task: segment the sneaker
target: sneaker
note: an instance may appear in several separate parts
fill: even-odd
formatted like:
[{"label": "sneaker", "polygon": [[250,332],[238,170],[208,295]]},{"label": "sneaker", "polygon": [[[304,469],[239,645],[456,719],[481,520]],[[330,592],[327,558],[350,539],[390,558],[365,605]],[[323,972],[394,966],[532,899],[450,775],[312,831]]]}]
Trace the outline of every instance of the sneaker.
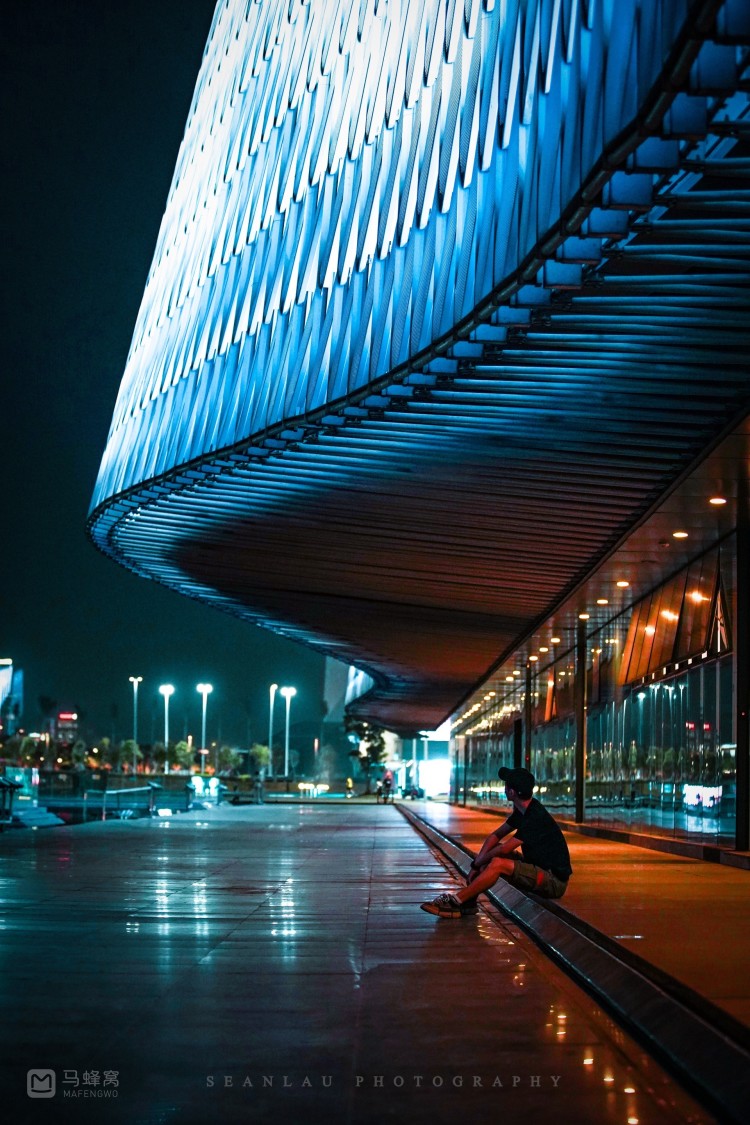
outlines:
[{"label": "sneaker", "polygon": [[431,914],[444,918],[460,918],[463,914],[462,904],[453,894],[445,893],[438,896],[433,900],[421,904],[421,909]]}]

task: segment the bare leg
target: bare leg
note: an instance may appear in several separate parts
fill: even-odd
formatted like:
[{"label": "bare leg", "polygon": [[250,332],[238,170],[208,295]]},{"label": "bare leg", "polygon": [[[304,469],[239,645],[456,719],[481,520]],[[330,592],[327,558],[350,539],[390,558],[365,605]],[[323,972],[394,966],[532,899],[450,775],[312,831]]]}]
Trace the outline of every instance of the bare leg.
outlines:
[{"label": "bare leg", "polygon": [[491,888],[501,877],[513,874],[515,860],[508,858],[496,857],[476,876],[468,886],[456,892],[454,897],[462,903],[472,901],[481,893]]}]

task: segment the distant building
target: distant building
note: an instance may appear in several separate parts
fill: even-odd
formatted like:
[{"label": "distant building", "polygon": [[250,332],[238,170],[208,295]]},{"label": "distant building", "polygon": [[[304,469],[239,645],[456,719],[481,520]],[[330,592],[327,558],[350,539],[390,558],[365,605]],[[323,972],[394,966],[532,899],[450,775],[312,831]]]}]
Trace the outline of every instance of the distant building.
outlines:
[{"label": "distant building", "polygon": [[79,732],[79,716],[77,712],[73,711],[59,711],[55,718],[53,735],[57,741],[64,743],[73,743],[77,740]]},{"label": "distant building", "polygon": [[23,670],[15,667],[11,658],[1,658],[0,663],[0,735],[7,737],[14,735],[18,730],[21,724],[23,712]]}]

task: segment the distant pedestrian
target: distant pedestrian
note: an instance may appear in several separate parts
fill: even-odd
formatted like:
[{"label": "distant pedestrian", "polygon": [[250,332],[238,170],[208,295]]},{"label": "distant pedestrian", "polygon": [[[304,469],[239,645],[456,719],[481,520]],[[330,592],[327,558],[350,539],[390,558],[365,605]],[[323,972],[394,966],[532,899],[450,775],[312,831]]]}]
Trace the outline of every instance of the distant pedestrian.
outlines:
[{"label": "distant pedestrian", "polygon": [[263,778],[260,772],[256,771],[253,781],[253,797],[254,803],[259,804],[263,803],[264,797],[263,788]]},{"label": "distant pedestrian", "polygon": [[[458,918],[476,912],[476,900],[479,894],[488,890],[501,878],[522,890],[553,899],[560,898],[565,892],[572,871],[567,843],[560,828],[552,816],[533,795],[536,780],[531,772],[523,768],[501,767],[498,775],[505,783],[505,796],[513,804],[513,812],[486,840],[472,863],[466,887],[453,894],[446,893],[420,905],[427,912],[444,918]],[[520,848],[520,856],[512,856]]]}]

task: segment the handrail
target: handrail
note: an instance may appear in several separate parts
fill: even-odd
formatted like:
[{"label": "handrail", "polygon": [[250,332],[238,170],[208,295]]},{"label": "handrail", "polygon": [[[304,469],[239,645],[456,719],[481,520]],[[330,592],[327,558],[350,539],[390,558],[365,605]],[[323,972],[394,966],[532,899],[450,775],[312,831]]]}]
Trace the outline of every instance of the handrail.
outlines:
[{"label": "handrail", "polygon": [[12,821],[12,815],[13,801],[16,791],[23,788],[22,783],[16,781],[3,776],[0,779],[0,825],[5,824],[10,824]]},{"label": "handrail", "polygon": [[[149,815],[153,815],[154,809],[156,791],[164,787],[154,782],[150,782],[145,786],[139,786],[130,788],[112,789],[108,788],[98,791],[102,793],[102,820],[106,820],[107,802],[108,795],[114,795],[117,799],[117,811],[121,810],[120,797],[123,794],[149,793],[148,806]],[[84,799],[88,796],[87,792],[84,796]]]}]

